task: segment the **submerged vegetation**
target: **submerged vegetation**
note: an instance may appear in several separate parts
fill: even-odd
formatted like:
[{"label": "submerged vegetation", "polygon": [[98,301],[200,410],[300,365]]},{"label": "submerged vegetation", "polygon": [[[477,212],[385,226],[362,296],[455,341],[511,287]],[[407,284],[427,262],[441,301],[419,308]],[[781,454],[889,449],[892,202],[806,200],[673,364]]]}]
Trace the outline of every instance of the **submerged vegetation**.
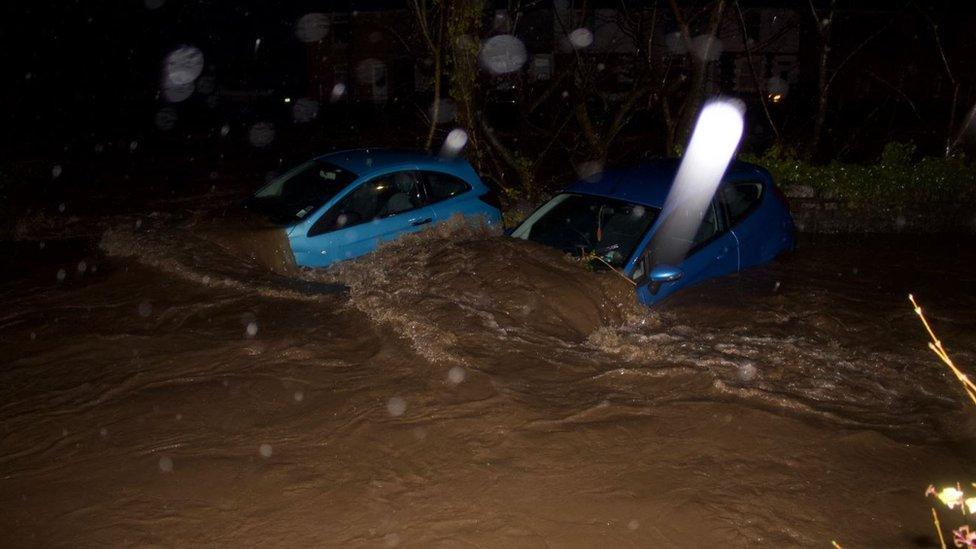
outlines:
[{"label": "submerged vegetation", "polygon": [[[936,335],[913,295],[908,295],[915,312],[919,317],[930,338],[928,346],[953,373],[963,388],[972,403],[976,406],[976,385],[954,363],[945,349],[941,341]],[[951,511],[958,507],[964,519],[976,514],[976,491],[965,492],[958,483],[954,486],[947,486],[938,491],[933,484],[929,486],[925,493],[935,497]],[[952,538],[954,546],[976,549],[976,530],[966,523],[952,530]],[[938,534],[942,548],[946,549],[946,545],[937,511],[933,507],[932,512],[934,524]],[[971,487],[976,489],[976,483],[971,483]]]}]

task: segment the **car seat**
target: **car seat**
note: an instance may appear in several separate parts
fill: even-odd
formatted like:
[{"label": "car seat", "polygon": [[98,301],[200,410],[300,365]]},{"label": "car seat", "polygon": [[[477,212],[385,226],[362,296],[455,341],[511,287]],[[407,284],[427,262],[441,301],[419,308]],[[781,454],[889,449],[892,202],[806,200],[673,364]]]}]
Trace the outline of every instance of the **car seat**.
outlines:
[{"label": "car seat", "polygon": [[416,207],[413,200],[413,195],[415,180],[409,173],[396,173],[393,180],[394,194],[390,196],[386,203],[383,213],[384,216],[394,215],[402,212],[410,210]]}]

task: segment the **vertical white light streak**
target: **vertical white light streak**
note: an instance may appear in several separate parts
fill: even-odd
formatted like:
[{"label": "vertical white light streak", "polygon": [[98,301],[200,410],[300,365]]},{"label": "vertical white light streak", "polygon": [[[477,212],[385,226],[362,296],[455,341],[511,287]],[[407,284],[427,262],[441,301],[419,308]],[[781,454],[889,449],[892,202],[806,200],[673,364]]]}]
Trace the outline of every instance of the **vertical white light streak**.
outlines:
[{"label": "vertical white light streak", "polygon": [[679,263],[684,257],[721,180],[739,144],[743,131],[744,106],[739,100],[721,99],[706,103],[699,116],[671,189],[661,213],[663,224],[655,238],[658,262]]}]

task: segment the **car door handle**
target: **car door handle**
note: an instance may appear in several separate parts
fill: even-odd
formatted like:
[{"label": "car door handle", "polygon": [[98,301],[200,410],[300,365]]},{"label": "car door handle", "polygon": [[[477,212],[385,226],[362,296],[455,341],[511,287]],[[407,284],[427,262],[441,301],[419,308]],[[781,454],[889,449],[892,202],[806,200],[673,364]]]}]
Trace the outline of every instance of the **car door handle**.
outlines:
[{"label": "car door handle", "polygon": [[428,217],[426,218],[419,218],[411,220],[410,219],[410,224],[413,226],[418,226],[426,224],[431,222],[432,218]]}]

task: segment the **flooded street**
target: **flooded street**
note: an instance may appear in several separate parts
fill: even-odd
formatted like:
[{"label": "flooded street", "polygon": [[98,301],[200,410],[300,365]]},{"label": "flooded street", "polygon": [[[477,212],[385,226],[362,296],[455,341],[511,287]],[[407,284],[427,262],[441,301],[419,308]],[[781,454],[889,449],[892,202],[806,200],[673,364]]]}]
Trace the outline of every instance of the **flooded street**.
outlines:
[{"label": "flooded street", "polygon": [[242,252],[248,240],[267,252],[277,242],[226,228],[232,199],[217,193],[206,200],[160,205],[151,213],[91,215],[68,225],[55,214],[19,225],[16,240],[2,243],[8,261],[0,286],[4,305],[0,321],[0,529],[8,546],[229,545],[415,547],[503,547],[827,546],[835,539],[845,547],[938,546],[924,490],[929,484],[971,480],[976,423],[963,393],[926,346],[926,337],[906,298],[913,291],[959,366],[976,366],[976,254],[966,237],[805,236],[792,258],[686,290],[654,309],[638,308],[629,283],[609,273],[590,273],[552,250],[472,229],[447,227],[401,240],[366,258],[327,272],[301,271],[282,264],[280,255]]}]

